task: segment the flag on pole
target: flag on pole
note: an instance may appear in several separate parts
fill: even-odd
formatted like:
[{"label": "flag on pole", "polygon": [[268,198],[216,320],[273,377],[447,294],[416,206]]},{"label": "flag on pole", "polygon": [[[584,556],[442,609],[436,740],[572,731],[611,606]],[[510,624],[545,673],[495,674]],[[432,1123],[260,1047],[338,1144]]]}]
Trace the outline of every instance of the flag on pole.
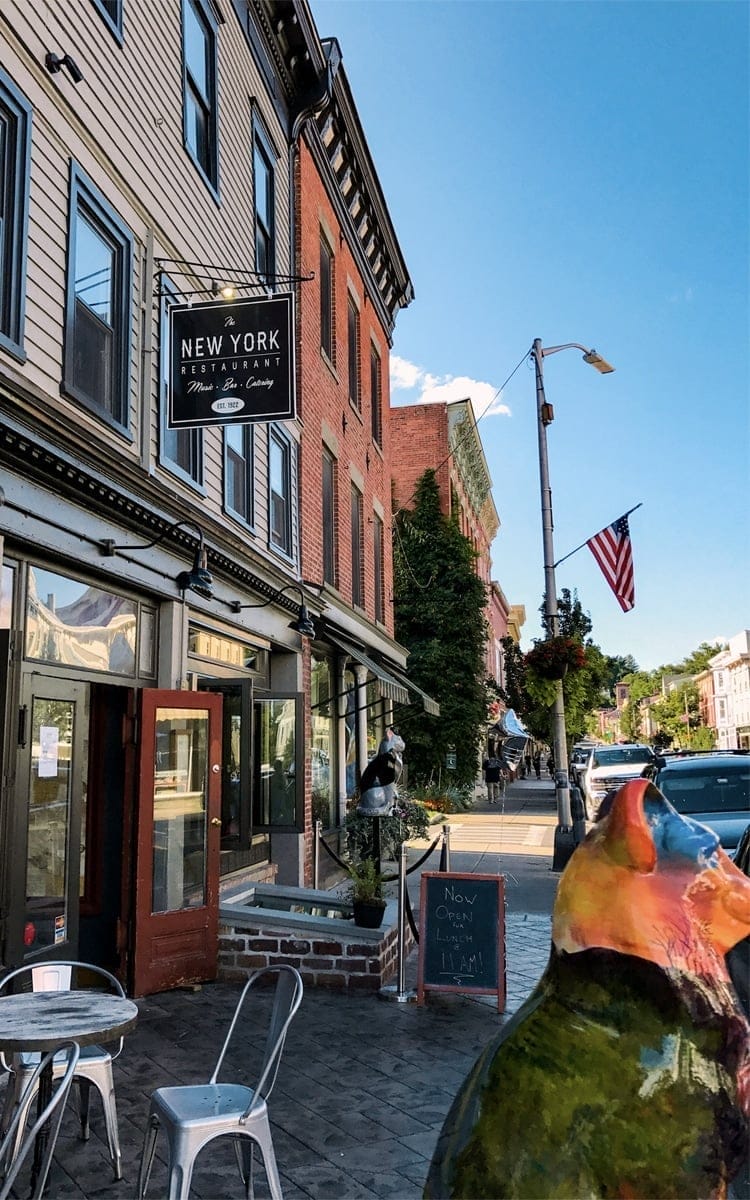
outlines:
[{"label": "flag on pole", "polygon": [[634,607],[635,600],[633,558],[628,519],[626,514],[588,540],[587,543],[622,608],[625,613]]}]

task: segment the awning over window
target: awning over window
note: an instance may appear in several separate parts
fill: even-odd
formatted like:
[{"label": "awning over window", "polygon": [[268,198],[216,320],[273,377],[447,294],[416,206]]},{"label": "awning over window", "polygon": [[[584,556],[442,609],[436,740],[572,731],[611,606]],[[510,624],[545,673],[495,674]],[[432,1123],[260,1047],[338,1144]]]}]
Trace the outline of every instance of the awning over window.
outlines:
[{"label": "awning over window", "polygon": [[407,688],[412,695],[412,701],[414,696],[418,697],[421,701],[423,709],[426,713],[436,716],[440,716],[440,705],[425,692],[399,670],[394,668],[393,673]]},{"label": "awning over window", "polygon": [[354,660],[367,668],[369,672],[376,677],[380,696],[394,700],[399,703],[409,705],[411,701],[408,690],[403,683],[397,681],[391,673],[381,666],[377,664],[362,650],[337,634],[333,634],[328,631],[327,636],[332,643]]}]

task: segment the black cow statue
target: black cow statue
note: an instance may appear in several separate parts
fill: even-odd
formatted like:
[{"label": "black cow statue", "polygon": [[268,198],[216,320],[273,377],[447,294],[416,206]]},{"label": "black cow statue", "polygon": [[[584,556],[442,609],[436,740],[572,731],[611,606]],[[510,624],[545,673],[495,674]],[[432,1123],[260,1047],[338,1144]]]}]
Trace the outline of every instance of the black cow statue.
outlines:
[{"label": "black cow statue", "polygon": [[396,785],[402,771],[402,756],[405,746],[404,740],[390,727],[380,743],[377,754],[368,764],[362,774],[360,784],[360,799],[358,810],[359,815],[376,817],[390,815],[397,793]]}]

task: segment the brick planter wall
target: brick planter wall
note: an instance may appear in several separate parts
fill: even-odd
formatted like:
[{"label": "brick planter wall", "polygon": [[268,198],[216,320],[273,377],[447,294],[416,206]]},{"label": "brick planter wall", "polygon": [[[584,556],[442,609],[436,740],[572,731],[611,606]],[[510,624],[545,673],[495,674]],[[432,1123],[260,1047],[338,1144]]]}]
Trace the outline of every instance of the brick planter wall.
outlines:
[{"label": "brick planter wall", "polygon": [[[398,969],[397,922],[397,904],[391,901],[387,906],[383,926],[378,930],[361,929],[343,920],[300,919],[300,915],[285,928],[280,914],[248,909],[247,914],[229,919],[227,912],[221,912],[218,951],[220,980],[241,981],[258,968],[286,962],[299,970],[306,986],[324,987],[346,992],[374,991],[395,978]],[[406,954],[413,944],[412,932],[407,928]]]}]

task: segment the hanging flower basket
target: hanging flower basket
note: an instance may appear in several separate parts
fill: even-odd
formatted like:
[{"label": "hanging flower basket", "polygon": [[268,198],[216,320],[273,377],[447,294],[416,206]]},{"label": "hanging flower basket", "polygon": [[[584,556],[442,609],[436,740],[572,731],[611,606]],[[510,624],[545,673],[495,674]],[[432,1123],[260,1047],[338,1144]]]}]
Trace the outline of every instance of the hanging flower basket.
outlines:
[{"label": "hanging flower basket", "polygon": [[564,677],[568,670],[580,670],[585,664],[585,653],[583,645],[574,638],[558,636],[537,642],[525,656],[525,665],[541,678],[548,680],[558,680]]}]

